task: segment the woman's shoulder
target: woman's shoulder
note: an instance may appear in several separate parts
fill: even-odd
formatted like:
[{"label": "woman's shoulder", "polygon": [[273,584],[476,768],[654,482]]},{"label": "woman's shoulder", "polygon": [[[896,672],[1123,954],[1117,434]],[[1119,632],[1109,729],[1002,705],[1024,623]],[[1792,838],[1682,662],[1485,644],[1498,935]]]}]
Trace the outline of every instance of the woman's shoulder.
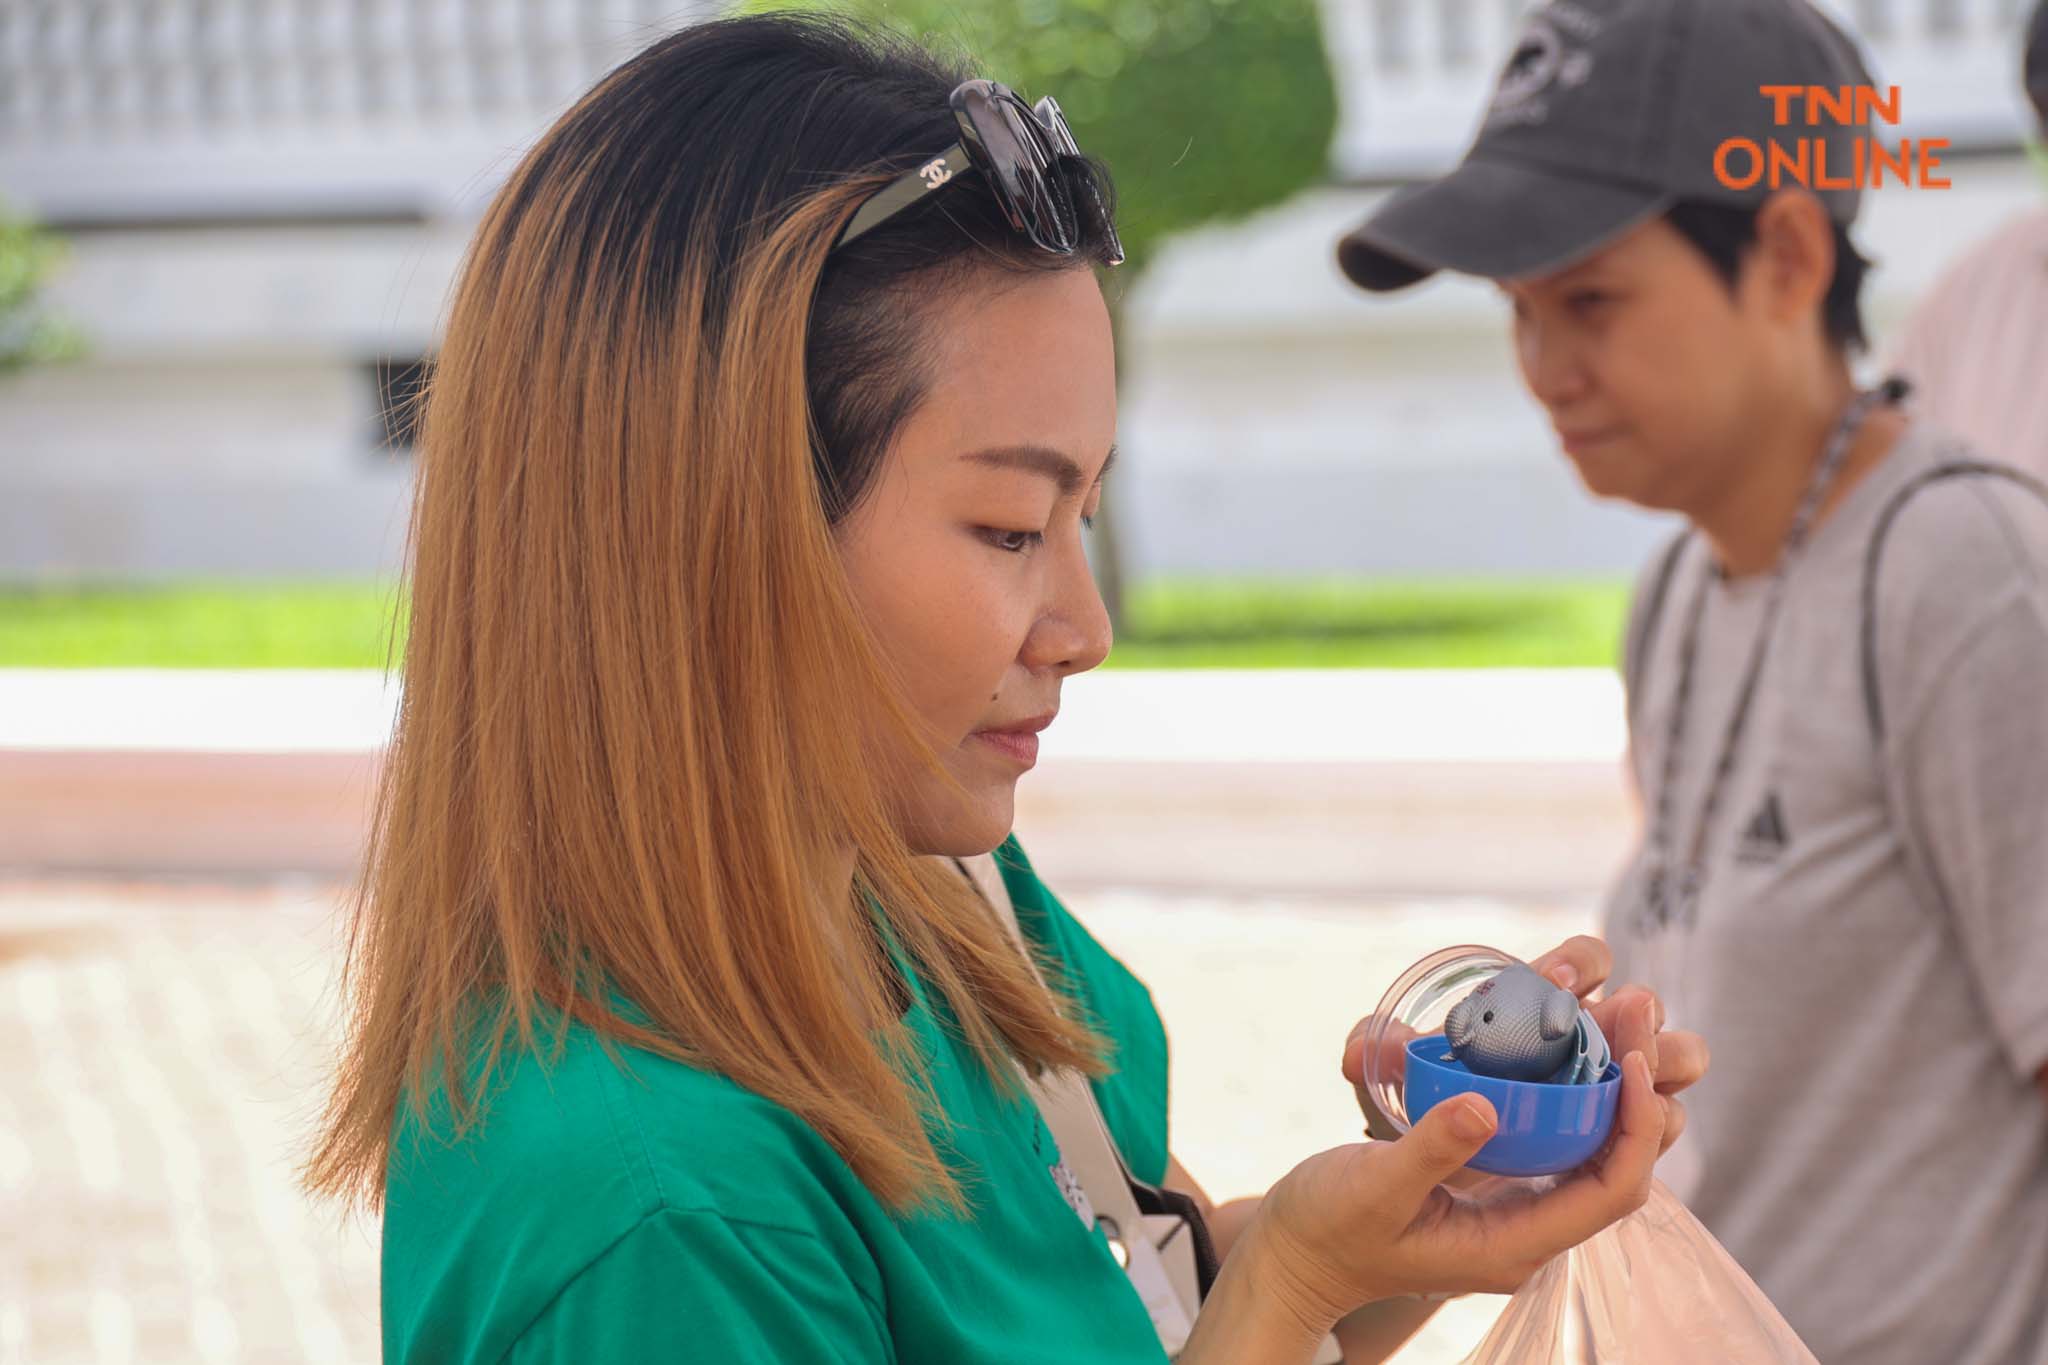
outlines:
[{"label": "woman's shoulder", "polygon": [[[387,1359],[496,1359],[567,1283],[649,1222],[719,1224],[844,1250],[859,1244],[859,1224],[880,1209],[844,1161],[796,1114],[714,1073],[637,1048],[603,1042],[590,1028],[572,1024],[559,1047],[508,1054],[477,1125],[457,1139],[403,1120],[394,1136],[386,1191],[383,1258]],[[442,1339],[451,1330],[474,1335],[465,1343]]]},{"label": "woman's shoulder", "polygon": [[477,1193],[511,1190],[534,1195],[529,1182],[543,1176],[568,1199],[596,1198],[634,1219],[661,1207],[713,1207],[739,1215],[758,1215],[763,1194],[749,1168],[788,1162],[815,1169],[817,1152],[831,1150],[809,1125],[789,1110],[711,1071],[634,1046],[604,1040],[590,1026],[569,1024],[557,1050],[544,1040],[531,1049],[507,1049],[479,1124],[452,1142],[445,1130],[402,1123],[394,1141],[390,1173],[393,1190],[410,1192],[449,1178],[451,1171],[474,1172]]}]

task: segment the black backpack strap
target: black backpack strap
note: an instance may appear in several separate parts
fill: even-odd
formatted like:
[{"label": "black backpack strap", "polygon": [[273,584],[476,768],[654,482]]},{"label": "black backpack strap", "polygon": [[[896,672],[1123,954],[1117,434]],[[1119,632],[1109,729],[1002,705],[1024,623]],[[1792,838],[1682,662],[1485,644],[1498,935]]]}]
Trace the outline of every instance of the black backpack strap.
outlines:
[{"label": "black backpack strap", "polygon": [[1868,722],[1874,744],[1881,750],[1887,735],[1880,691],[1876,632],[1877,582],[1883,549],[1893,525],[1909,501],[1927,487],[1959,477],[1997,477],[2020,485],[2048,504],[2048,484],[2023,471],[2002,463],[1970,457],[1944,461],[1918,474],[1893,493],[1881,511],[1866,549],[1861,594],[1861,676]]},{"label": "black backpack strap", "polygon": [[1128,1177],[1134,1199],[1141,1212],[1150,1215],[1174,1215],[1180,1219],[1182,1226],[1173,1230],[1161,1248],[1184,1232],[1192,1241],[1200,1296],[1206,1300],[1220,1271],[1220,1262],[1209,1227],[1198,1202],[1191,1195],[1162,1186],[1151,1186],[1133,1175]]},{"label": "black backpack strap", "polygon": [[1623,671],[1627,712],[1631,731],[1635,727],[1639,698],[1644,690],[1645,671],[1677,567],[1692,536],[1691,528],[1687,526],[1676,531],[1661,551],[1635,628],[1626,641]]}]

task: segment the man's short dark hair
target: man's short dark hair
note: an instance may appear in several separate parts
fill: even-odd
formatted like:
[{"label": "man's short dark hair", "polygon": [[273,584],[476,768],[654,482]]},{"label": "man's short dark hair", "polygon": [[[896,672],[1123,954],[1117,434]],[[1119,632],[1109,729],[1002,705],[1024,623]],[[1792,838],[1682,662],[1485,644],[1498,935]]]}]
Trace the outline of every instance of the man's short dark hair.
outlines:
[{"label": "man's short dark hair", "polygon": [[[1666,213],[1667,221],[1705,257],[1732,290],[1738,279],[1743,255],[1756,240],[1757,208],[1682,199]],[[1860,253],[1851,240],[1846,225],[1834,222],[1835,270],[1822,305],[1824,333],[1831,346],[1842,351],[1866,349],[1867,341],[1860,303],[1861,289],[1871,262]]]},{"label": "man's short dark hair", "polygon": [[2038,0],[2026,29],[2023,63],[2025,87],[2044,135],[2048,135],[2048,0]]}]

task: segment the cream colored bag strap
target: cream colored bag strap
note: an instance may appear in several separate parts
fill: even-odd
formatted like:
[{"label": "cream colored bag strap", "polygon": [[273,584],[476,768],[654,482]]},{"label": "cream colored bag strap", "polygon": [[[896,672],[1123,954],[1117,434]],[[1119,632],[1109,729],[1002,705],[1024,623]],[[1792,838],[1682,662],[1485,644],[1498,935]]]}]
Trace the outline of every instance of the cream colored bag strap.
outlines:
[{"label": "cream colored bag strap", "polygon": [[[1199,1307],[1199,1282],[1190,1238],[1184,1231],[1169,1242],[1169,1255],[1162,1255],[1154,1239],[1175,1230],[1180,1220],[1166,1216],[1149,1222],[1137,1206],[1122,1157],[1113,1144],[1086,1078],[1071,1072],[1048,1072],[1037,1078],[1023,1077],[1070,1173],[1081,1188],[1088,1216],[1104,1233],[1146,1308],[1164,1349],[1172,1356],[1184,1345]],[[1020,950],[1030,959],[1029,950],[993,854],[960,861],[979,891],[1000,916]]]},{"label": "cream colored bag strap", "polygon": [[[1073,1072],[1048,1072],[1036,1079],[1024,1078],[1065,1161],[1150,1314],[1163,1347],[1171,1357],[1184,1346],[1200,1304],[1199,1277],[1191,1235],[1177,1216],[1141,1214],[1131,1188],[1131,1176],[1085,1077]],[[1019,948],[1037,968],[993,854],[958,860],[986,901],[995,909]],[[1312,1365],[1341,1365],[1342,1353],[1334,1338],[1326,1338]]]}]

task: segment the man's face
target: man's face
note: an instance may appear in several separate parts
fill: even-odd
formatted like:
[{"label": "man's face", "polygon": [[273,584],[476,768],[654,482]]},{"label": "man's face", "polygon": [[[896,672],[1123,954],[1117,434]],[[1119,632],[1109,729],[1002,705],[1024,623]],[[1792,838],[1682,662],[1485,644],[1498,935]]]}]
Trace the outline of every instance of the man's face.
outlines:
[{"label": "man's face", "polygon": [[1746,268],[1735,292],[1678,231],[1660,217],[1564,272],[1501,282],[1513,308],[1513,333],[1520,372],[1529,391],[1544,406],[1565,452],[1591,492],[1650,508],[1683,511],[1703,504],[1726,479],[1730,454],[1741,451],[1774,340],[1771,314]]}]

